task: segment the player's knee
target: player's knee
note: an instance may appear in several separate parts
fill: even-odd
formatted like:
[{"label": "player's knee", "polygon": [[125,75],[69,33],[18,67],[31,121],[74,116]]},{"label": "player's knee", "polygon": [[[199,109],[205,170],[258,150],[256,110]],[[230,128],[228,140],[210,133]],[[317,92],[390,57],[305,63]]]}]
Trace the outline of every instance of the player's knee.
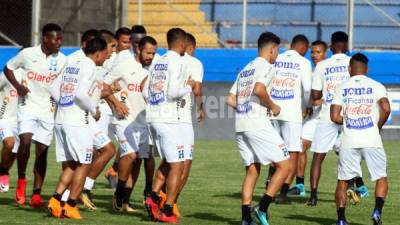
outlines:
[{"label": "player's knee", "polygon": [[15,142],[14,138],[12,137],[10,137],[3,140],[3,148],[9,151],[11,151],[13,149]]}]

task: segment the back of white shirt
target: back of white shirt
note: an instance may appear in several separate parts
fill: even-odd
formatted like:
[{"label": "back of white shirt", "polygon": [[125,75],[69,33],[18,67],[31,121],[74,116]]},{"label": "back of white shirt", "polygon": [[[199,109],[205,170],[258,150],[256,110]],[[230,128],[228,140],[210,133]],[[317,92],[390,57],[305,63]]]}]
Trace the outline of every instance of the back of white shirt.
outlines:
[{"label": "back of white shirt", "polygon": [[[186,75],[185,80],[186,82],[189,78],[189,77],[194,81],[201,83],[202,83],[203,77],[203,66],[201,62],[201,61],[196,58],[185,53],[183,57],[183,62],[184,60]],[[181,108],[180,113],[180,118],[182,118],[182,122],[187,123],[192,123],[192,93],[189,93],[183,97],[185,104],[183,108]],[[185,82],[181,85],[185,86]]]},{"label": "back of white shirt", "polygon": [[[72,126],[87,127],[91,125],[93,121],[88,117],[91,117],[90,113],[77,104],[76,99],[77,91],[80,85],[83,83],[89,84],[91,86],[95,85],[96,77],[96,65],[90,58],[85,57],[80,60],[72,61],[68,63],[62,75],[62,80],[60,90],[61,93],[57,111],[56,122],[58,124],[66,124]],[[90,96],[94,95],[90,91],[86,94]]]},{"label": "back of white shirt", "polygon": [[280,114],[276,117],[271,118],[273,119],[294,122],[302,122],[302,103],[307,104],[309,101],[311,86],[311,62],[294,50],[288,50],[278,56],[274,66],[276,72],[268,88],[271,98],[275,104],[279,105],[281,109]]},{"label": "back of white shirt", "polygon": [[275,72],[273,66],[263,58],[258,57],[246,65],[238,75],[236,80],[230,91],[231,94],[236,95],[237,101],[235,121],[236,132],[252,131],[255,130],[266,129],[272,126],[267,115],[267,108],[261,104],[257,96],[253,93],[255,85],[258,82],[265,85],[267,87]]},{"label": "back of white shirt", "polygon": [[179,111],[181,100],[183,98],[171,98],[167,95],[169,90],[181,88],[186,76],[184,69],[184,63],[181,56],[177,53],[173,51],[169,51],[161,57],[155,64],[149,75],[149,93],[146,115],[147,122],[176,123],[182,122],[179,116]]},{"label": "back of white shirt", "polygon": [[349,79],[350,76],[348,72],[348,68],[350,59],[351,58],[344,54],[335,54],[329,58],[318,63],[316,67],[312,76],[312,89],[315,90],[322,91],[322,95],[323,103],[320,111],[317,117],[321,122],[332,123],[330,119],[330,106],[332,102],[335,89],[339,85],[343,82]]},{"label": "back of white shirt", "polygon": [[[1,102],[0,111],[0,121],[4,121],[9,123],[12,124],[16,124],[17,122],[18,99],[18,94],[16,90],[9,81],[8,81],[3,72],[1,73],[0,74],[0,98]],[[18,69],[13,71],[15,77],[18,82],[21,82],[22,70]]]},{"label": "back of white shirt", "polygon": [[342,138],[341,147],[346,149],[351,148],[366,148],[383,147],[383,146],[378,126],[380,108],[378,104],[379,99],[387,98],[387,93],[385,87],[381,84],[363,75],[358,75],[352,77],[337,87],[334,96],[333,104],[342,106],[343,118],[343,130],[344,130]]},{"label": "back of white shirt", "polygon": [[65,56],[60,52],[53,55],[46,56],[41,49],[41,45],[33,47],[26,48],[21,51],[13,58],[7,62],[7,68],[13,70],[22,69],[22,84],[28,87],[30,91],[27,95],[19,98],[19,111],[44,119],[49,120],[54,120],[55,103],[52,99],[50,93],[50,87],[53,82],[59,75],[64,68],[67,60]]}]

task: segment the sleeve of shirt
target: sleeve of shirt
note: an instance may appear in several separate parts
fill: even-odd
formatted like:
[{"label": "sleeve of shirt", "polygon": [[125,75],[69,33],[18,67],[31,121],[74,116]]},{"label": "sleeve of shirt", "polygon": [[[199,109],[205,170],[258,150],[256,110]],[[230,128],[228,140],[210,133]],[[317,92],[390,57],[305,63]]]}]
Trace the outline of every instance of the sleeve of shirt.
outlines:
[{"label": "sleeve of shirt", "polygon": [[323,72],[322,74],[321,69],[319,65],[317,65],[314,72],[312,76],[312,82],[311,89],[321,91],[323,90],[324,81],[323,76]]},{"label": "sleeve of shirt", "polygon": [[0,74],[0,91],[2,91],[4,89],[7,84],[7,80],[4,73],[2,71]]},{"label": "sleeve of shirt", "polygon": [[6,65],[8,69],[13,70],[13,71],[19,68],[24,68],[24,67],[26,63],[25,51],[23,50],[22,50],[15,56],[8,61]]},{"label": "sleeve of shirt", "polygon": [[338,105],[342,106],[343,104],[343,97],[341,91],[342,90],[340,86],[340,85],[337,87],[336,87],[333,98],[332,104],[337,105]]},{"label": "sleeve of shirt", "polygon": [[311,68],[311,64],[307,59],[307,63],[304,67],[301,76],[303,95],[303,100],[306,105],[308,105],[310,101],[311,87],[312,79],[311,75],[312,73]]},{"label": "sleeve of shirt", "polygon": [[229,93],[235,95],[237,95],[237,80],[236,80],[231,88]]},{"label": "sleeve of shirt", "polygon": [[123,64],[119,63],[114,65],[111,70],[104,79],[104,83],[110,85],[115,81],[118,80],[120,80],[124,73],[125,72],[123,68],[124,66]]},{"label": "sleeve of shirt", "polygon": [[53,82],[50,88],[50,93],[53,98],[56,102],[59,102],[61,93],[60,88],[61,90],[62,78],[62,74],[60,74]]},{"label": "sleeve of shirt", "polygon": [[89,95],[90,94],[88,94],[94,82],[93,81],[96,74],[95,72],[95,68],[86,68],[83,72],[83,76],[80,81],[79,85],[77,89],[75,98],[76,102],[76,104],[82,108],[83,109],[89,111],[93,116],[96,112],[96,106]]},{"label": "sleeve of shirt", "polygon": [[203,65],[200,61],[196,61],[195,66],[194,70],[193,68],[192,79],[197,82],[202,83],[204,72]]},{"label": "sleeve of shirt", "polygon": [[388,97],[387,95],[387,91],[385,87],[381,84],[380,83],[377,87],[376,92],[375,96],[376,95],[377,102],[378,101],[383,98],[387,98]]},{"label": "sleeve of shirt", "polygon": [[187,87],[183,87],[182,79],[180,79],[180,76],[182,64],[178,61],[174,61],[174,62],[169,64],[168,67],[169,80],[168,83],[168,97],[171,99],[179,98],[189,93],[191,93],[192,89],[193,88]]}]

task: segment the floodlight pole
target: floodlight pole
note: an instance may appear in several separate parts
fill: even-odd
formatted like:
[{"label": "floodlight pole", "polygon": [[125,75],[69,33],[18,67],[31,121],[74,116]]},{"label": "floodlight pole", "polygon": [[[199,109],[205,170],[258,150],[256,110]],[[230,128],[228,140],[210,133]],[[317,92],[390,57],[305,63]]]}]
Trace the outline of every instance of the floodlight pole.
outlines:
[{"label": "floodlight pole", "polygon": [[347,9],[347,31],[349,39],[349,41],[348,45],[349,51],[352,51],[353,49],[353,39],[354,21],[354,0],[348,0]]},{"label": "floodlight pole", "polygon": [[137,11],[138,9],[137,16],[137,23],[138,25],[142,25],[142,13],[143,9],[142,11],[143,0],[138,0],[138,1],[137,5],[138,3]]},{"label": "floodlight pole", "polygon": [[243,15],[242,22],[242,48],[245,48],[246,46],[246,41],[247,25],[247,0],[243,0],[243,8],[242,17]]},{"label": "floodlight pole", "polygon": [[40,24],[40,14],[41,0],[33,0],[32,3],[32,11],[31,34],[31,42],[32,46],[35,46],[39,44],[39,38],[40,34],[39,30]]}]

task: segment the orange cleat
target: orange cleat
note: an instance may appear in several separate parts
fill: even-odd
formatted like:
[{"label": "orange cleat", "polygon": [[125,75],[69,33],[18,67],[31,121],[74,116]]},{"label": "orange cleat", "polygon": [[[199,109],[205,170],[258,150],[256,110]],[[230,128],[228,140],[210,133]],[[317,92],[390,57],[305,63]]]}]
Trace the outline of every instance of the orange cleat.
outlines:
[{"label": "orange cleat", "polygon": [[160,208],[163,208],[165,203],[167,199],[167,197],[166,193],[165,193],[162,191],[159,192],[160,201],[160,205],[159,203]]},{"label": "orange cleat", "polygon": [[48,205],[47,207],[49,215],[54,217],[59,218],[62,216],[62,211],[61,202],[55,198],[53,197],[51,197],[48,203]]},{"label": "orange cleat", "polygon": [[180,212],[177,205],[177,204],[174,204],[173,207],[173,213],[177,218],[178,220],[181,216]]},{"label": "orange cleat", "polygon": [[67,203],[66,202],[63,208],[63,215],[65,218],[76,219],[82,219],[81,215],[80,214],[79,210],[76,206],[74,207],[71,206]]},{"label": "orange cleat", "polygon": [[26,198],[26,187],[27,183],[26,179],[18,179],[17,184],[16,192],[15,193],[15,199],[18,205],[20,206],[25,204]]},{"label": "orange cleat", "polygon": [[42,199],[40,194],[33,194],[31,199],[30,206],[30,207],[35,208],[39,208],[44,206]]},{"label": "orange cleat", "polygon": [[109,184],[110,187],[114,189],[116,188],[117,184],[117,173],[112,167],[110,168],[106,171],[104,175],[107,180],[108,180]]}]

